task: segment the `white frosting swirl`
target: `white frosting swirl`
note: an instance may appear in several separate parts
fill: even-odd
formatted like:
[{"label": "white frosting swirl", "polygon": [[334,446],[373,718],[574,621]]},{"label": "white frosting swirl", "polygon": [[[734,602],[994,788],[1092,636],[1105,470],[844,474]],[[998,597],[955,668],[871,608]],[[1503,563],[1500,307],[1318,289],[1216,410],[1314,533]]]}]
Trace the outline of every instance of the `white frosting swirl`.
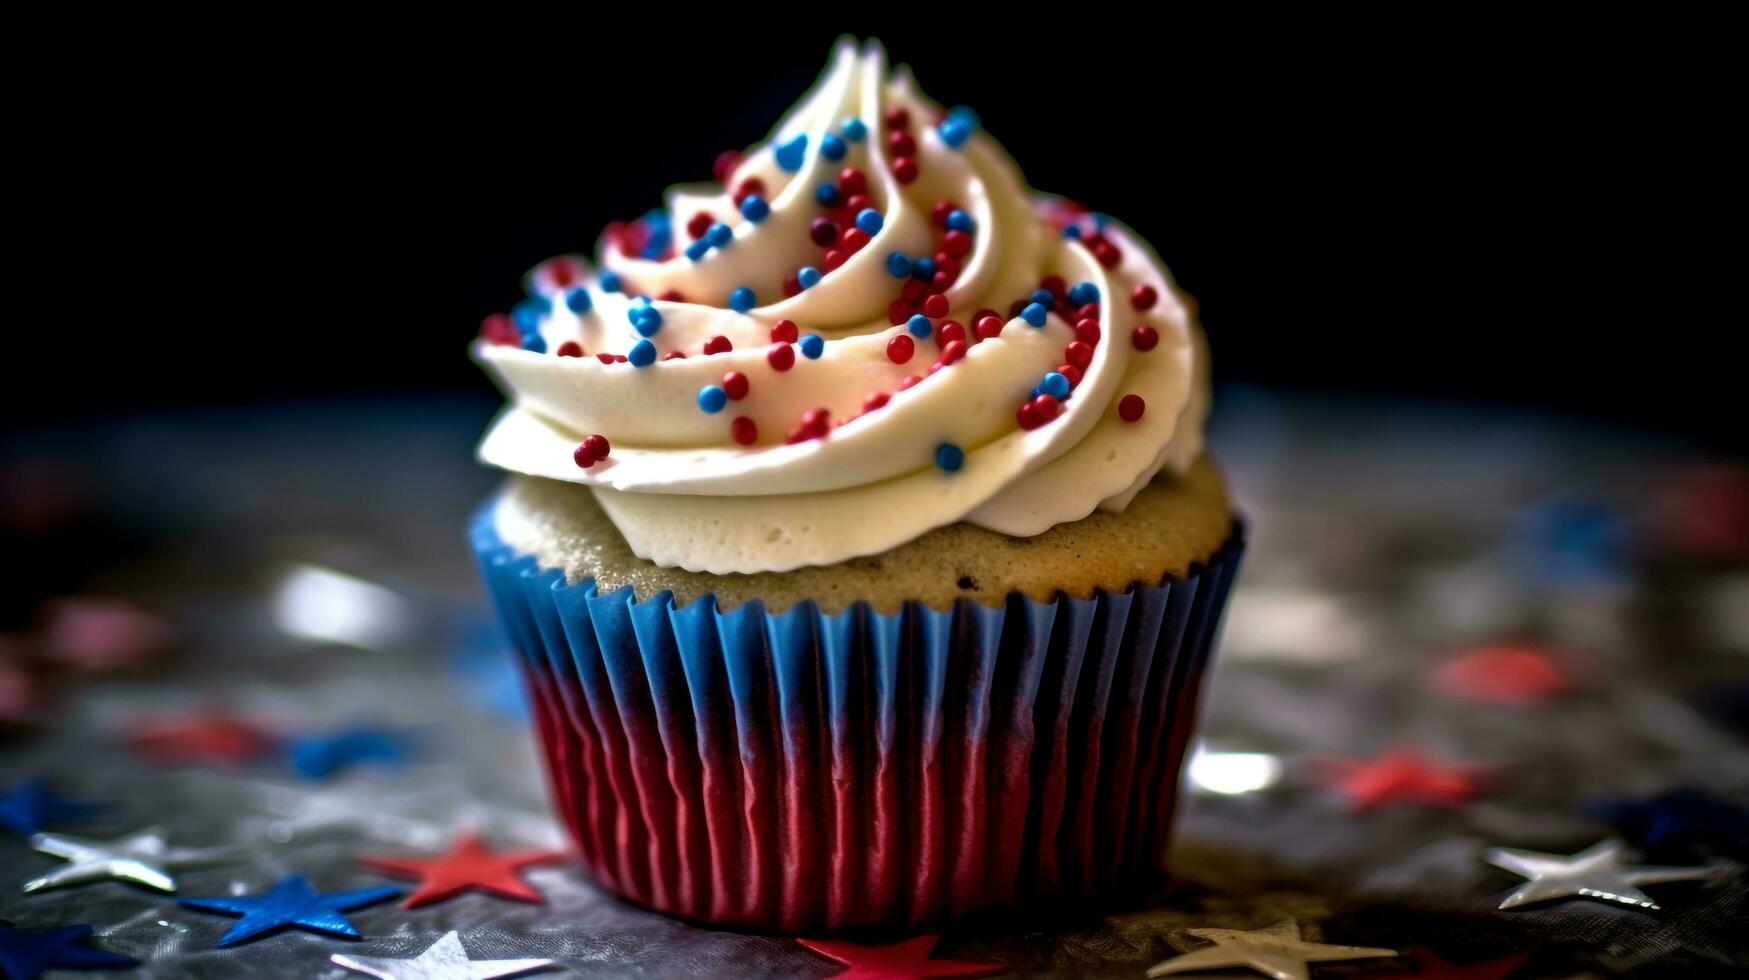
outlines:
[{"label": "white frosting swirl", "polygon": [[[677,240],[701,211],[732,226],[733,241],[701,257],[638,258],[604,246],[604,264],[627,288],[606,292],[592,271],[573,261],[590,294],[586,312],[572,313],[550,272],[531,275],[531,288],[554,300],[538,331],[547,353],[481,341],[474,352],[512,400],[479,447],[480,459],[506,470],[587,485],[637,554],[656,563],[715,573],[779,571],[881,552],[956,520],[1023,537],[1102,508],[1119,512],[1163,465],[1182,472],[1200,452],[1208,404],[1205,347],[1155,254],[1125,228],[1101,220],[1109,268],[1079,239],[1064,238],[1027,191],[1012,160],[982,132],[952,148],[933,123],[939,111],[916,91],[903,68],[889,78],[880,47],[844,43],[821,82],[722,186],[673,188],[666,208]],[[932,327],[958,321],[975,341],[974,312],[994,308],[1007,321],[998,337],[971,343],[963,359],[928,374],[941,349],[936,336],[915,340],[916,357],[902,365],[887,357],[889,340],[908,331],[888,316],[903,284],[887,269],[888,254],[932,255],[942,248],[932,206],[950,200],[973,219],[973,243]],[[1100,341],[1056,419],[1026,430],[1015,413],[1076,338],[1074,327],[1053,311],[1041,329],[1008,314],[1012,303],[1034,292],[1048,275],[1098,290]],[[822,212],[814,190],[846,166],[859,167],[883,224],[871,240],[810,288],[783,299],[782,278],[804,266],[826,267],[808,226]],[[633,289],[649,297],[679,293],[685,300],[652,300],[662,324],[650,340],[659,352],[686,355],[645,367],[598,361],[598,352],[625,353],[639,338],[629,320]],[[825,340],[821,354],[780,372],[768,360],[773,324],[787,319]],[[883,120],[894,106],[908,110],[919,173],[908,185],[894,179]],[[716,414],[700,409],[698,391],[742,371],[752,390]],[[771,212],[759,222],[743,219],[729,193],[751,176],[763,183]],[[820,407],[842,422],[820,438],[785,444],[803,413]],[[611,440],[611,456],[587,469],[573,462],[573,449],[592,432]],[[859,119],[867,136],[845,142],[842,160],[828,159],[821,142]],[[782,167],[775,149],[806,135],[797,171]],[[1132,327],[1145,323],[1158,332],[1158,345],[1144,352],[1130,342]],[[736,287],[751,288],[760,304],[742,314],[726,307]],[[957,472],[936,465],[936,448],[948,442],[964,452]],[[737,416],[757,425],[758,442],[740,446],[730,433]],[[1139,420],[1120,418],[1119,400],[1133,393],[1146,401]],[[1131,293],[1139,284],[1153,288],[1158,301],[1144,312],[1133,308]],[[706,341],[726,336],[734,350],[705,356]],[[887,405],[860,415],[866,396],[889,393]],[[579,343],[589,357],[555,356],[566,341]]]}]

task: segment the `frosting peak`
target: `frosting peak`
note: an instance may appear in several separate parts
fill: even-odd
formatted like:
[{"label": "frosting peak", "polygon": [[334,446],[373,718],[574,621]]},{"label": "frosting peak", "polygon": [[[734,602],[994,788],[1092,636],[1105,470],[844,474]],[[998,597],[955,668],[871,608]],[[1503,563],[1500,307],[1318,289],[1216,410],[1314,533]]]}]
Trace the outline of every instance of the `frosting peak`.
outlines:
[{"label": "frosting peak", "polygon": [[779,571],[879,552],[961,519],[1012,535],[1030,535],[1101,508],[1120,511],[1161,466],[1187,467],[1199,452],[1207,401],[1205,349],[1156,256],[1126,228],[1057,200],[1032,197],[1013,163],[966,109],[942,111],[916,91],[907,72],[888,73],[881,48],[843,42],[821,81],[756,150],[719,159],[717,184],[671,188],[665,209],[607,229],[599,272],[574,255],[545,262],[528,276],[529,296],[509,316],[488,318],[473,352],[513,401],[480,445],[481,460],[508,470],[587,485],[638,555],[662,564],[715,573]]}]

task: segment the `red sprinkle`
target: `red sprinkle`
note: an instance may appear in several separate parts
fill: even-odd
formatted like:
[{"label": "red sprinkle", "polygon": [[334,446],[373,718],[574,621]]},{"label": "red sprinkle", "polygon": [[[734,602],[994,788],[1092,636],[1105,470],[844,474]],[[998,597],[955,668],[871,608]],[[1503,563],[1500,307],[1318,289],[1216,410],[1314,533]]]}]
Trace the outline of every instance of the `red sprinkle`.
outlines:
[{"label": "red sprinkle", "polygon": [[1119,401],[1118,414],[1125,422],[1135,422],[1143,416],[1145,409],[1145,402],[1140,396],[1133,394],[1127,394]]},{"label": "red sprinkle", "polygon": [[616,362],[616,355],[609,353],[597,353],[596,357],[599,362],[603,364],[612,364]]},{"label": "red sprinkle", "polygon": [[887,111],[884,118],[886,126],[892,129],[903,129],[909,126],[910,118],[907,110],[902,106],[895,106]]},{"label": "red sprinkle", "polygon": [[883,407],[888,403],[890,396],[884,392],[873,392],[865,398],[862,408],[863,412],[871,412],[879,409]]},{"label": "red sprinkle", "polygon": [[1101,338],[1101,331],[1096,319],[1080,319],[1075,323],[1074,330],[1078,341],[1091,346],[1096,346]]},{"label": "red sprinkle", "polygon": [[964,357],[967,351],[967,343],[963,340],[953,340],[942,347],[940,355],[940,364],[951,365]]},{"label": "red sprinkle", "polygon": [[707,340],[703,347],[703,353],[707,355],[729,352],[733,349],[730,341],[725,335],[715,335]]},{"label": "red sprinkle", "polygon": [[1146,324],[1139,324],[1131,331],[1131,342],[1135,349],[1146,352],[1154,349],[1158,342],[1158,333],[1154,328]]},{"label": "red sprinkle", "polygon": [[1016,419],[1022,429],[1029,430],[1038,428],[1043,422],[1033,402],[1029,401],[1020,405],[1016,413]]},{"label": "red sprinkle", "polygon": [[838,186],[841,193],[847,197],[863,194],[867,191],[866,177],[862,171],[855,167],[844,167],[839,174]]},{"label": "red sprinkle", "polygon": [[674,350],[662,354],[659,359],[661,361],[667,361],[680,359],[684,359],[686,355],[682,351]]},{"label": "red sprinkle", "polygon": [[930,285],[933,291],[939,293],[944,292],[953,285],[957,277],[957,270],[951,272],[944,269],[936,272],[932,277]]},{"label": "red sprinkle", "polygon": [[555,285],[561,289],[567,288],[575,282],[578,272],[576,266],[568,260],[562,258],[553,260],[546,264],[546,268]]},{"label": "red sprinkle", "polygon": [[1060,402],[1053,396],[1047,393],[1042,393],[1036,397],[1031,402],[1038,414],[1042,422],[1048,422],[1055,419],[1060,411]]},{"label": "red sprinkle", "polygon": [[762,180],[757,177],[748,177],[738,185],[733,195],[733,201],[738,207],[743,199],[750,194],[764,195],[766,189]]},{"label": "red sprinkle", "polygon": [[914,375],[910,375],[901,380],[898,386],[899,391],[908,390],[924,380],[922,376]]},{"label": "red sprinkle", "polygon": [[790,273],[785,276],[781,286],[783,293],[786,298],[796,296],[803,290],[796,274]]},{"label": "red sprinkle", "polygon": [[1067,283],[1063,277],[1055,275],[1043,277],[1039,287],[1051,293],[1054,298],[1061,298],[1065,296],[1067,291]]},{"label": "red sprinkle", "polygon": [[723,376],[721,384],[728,398],[732,400],[740,400],[748,394],[750,387],[750,382],[746,375],[738,371],[730,371]]},{"label": "red sprinkle", "polygon": [[694,215],[688,222],[686,226],[687,233],[691,238],[696,239],[703,237],[715,222],[715,217],[708,212],[701,211]]},{"label": "red sprinkle", "polygon": [[945,295],[935,294],[927,297],[923,302],[923,310],[926,315],[935,318],[945,316],[949,310],[949,305]]},{"label": "red sprinkle", "polygon": [[817,245],[824,247],[834,244],[839,239],[840,229],[838,224],[830,219],[822,217],[816,217],[809,223],[809,238]]},{"label": "red sprinkle", "polygon": [[719,184],[725,183],[742,159],[742,153],[738,150],[730,149],[720,152],[712,163],[712,178]]},{"label": "red sprinkle", "polygon": [[920,303],[929,292],[929,284],[919,279],[909,278],[901,288],[901,297],[909,302]]},{"label": "red sprinkle", "polygon": [[742,445],[751,445],[756,441],[758,434],[756,423],[752,420],[744,416],[739,416],[732,420],[730,428],[731,435],[735,442]]},{"label": "red sprinkle", "polygon": [[676,289],[670,289],[663,292],[657,296],[658,300],[670,302],[685,302],[685,296]]},{"label": "red sprinkle", "polygon": [[496,313],[487,316],[482,320],[478,336],[489,344],[512,345],[519,343],[519,334],[506,314]]},{"label": "red sprinkle", "polygon": [[957,257],[964,256],[970,252],[972,247],[972,239],[966,232],[955,230],[949,230],[943,238],[943,249],[951,255]]},{"label": "red sprinkle", "polygon": [[831,429],[830,413],[826,408],[820,407],[803,412],[800,423],[789,435],[786,442],[790,444],[824,437]]},{"label": "red sprinkle", "polygon": [[1064,352],[1065,360],[1070,364],[1084,370],[1091,361],[1093,354],[1093,347],[1078,340],[1067,345]]},{"label": "red sprinkle", "polygon": [[1143,283],[1135,286],[1131,291],[1130,298],[1133,308],[1139,311],[1145,311],[1150,309],[1156,304],[1158,297],[1156,290],[1150,285]]},{"label": "red sprinkle", "polygon": [[1121,252],[1116,246],[1105,240],[1099,240],[1093,244],[1093,255],[1105,268],[1115,268],[1121,261]]},{"label": "red sprinkle", "polygon": [[585,353],[584,349],[579,342],[573,340],[571,341],[566,341],[559,346],[556,352],[557,356],[568,357],[582,357]]},{"label": "red sprinkle", "polygon": [[1063,375],[1068,381],[1072,389],[1078,386],[1083,377],[1081,369],[1066,363],[1058,365],[1056,369],[1058,373]]},{"label": "red sprinkle", "polygon": [[965,327],[956,321],[949,320],[942,323],[936,333],[936,339],[939,345],[944,346],[955,341],[967,341]]},{"label": "red sprinkle", "polygon": [[767,359],[772,368],[780,372],[788,371],[795,364],[795,356],[794,349],[790,344],[781,342],[772,346],[767,355]]},{"label": "red sprinkle", "polygon": [[901,130],[896,130],[889,133],[888,142],[889,149],[894,157],[911,157],[915,155],[917,149],[915,140],[909,133]]},{"label": "red sprinkle", "polygon": [[772,327],[770,331],[770,339],[774,342],[793,343],[797,342],[799,334],[797,325],[793,321],[786,319],[780,319]]},{"label": "red sprinkle", "polygon": [[976,334],[981,339],[993,339],[1000,335],[1004,325],[1004,320],[993,314],[985,314],[976,320]]},{"label": "red sprinkle", "polygon": [[1074,320],[1089,319],[1096,321],[1100,318],[1100,306],[1096,303],[1090,303],[1079,307],[1075,312]]},{"label": "red sprinkle", "polygon": [[895,179],[901,184],[907,185],[915,181],[919,172],[917,161],[910,157],[898,157],[893,161],[892,172]]},{"label": "red sprinkle", "polygon": [[824,263],[828,272],[837,269],[846,261],[850,253],[841,248],[831,248],[825,254]]},{"label": "red sprinkle", "polygon": [[575,463],[582,468],[589,468],[609,455],[611,447],[607,439],[599,434],[592,434],[585,438],[574,452],[573,457]]},{"label": "red sprinkle", "polygon": [[913,339],[907,333],[900,333],[891,338],[887,346],[887,355],[890,361],[896,364],[905,364],[911,360],[915,352],[915,345]]},{"label": "red sprinkle", "polygon": [[939,200],[932,206],[931,213],[933,222],[937,227],[945,228],[949,216],[953,211],[958,210],[958,204],[949,200]]},{"label": "red sprinkle", "polygon": [[904,323],[912,313],[912,303],[902,297],[893,301],[889,305],[888,314],[890,325],[898,325]]},{"label": "red sprinkle", "polygon": [[844,230],[840,237],[839,242],[840,247],[852,253],[859,250],[870,242],[870,236],[860,228],[854,226]]},{"label": "red sprinkle", "polygon": [[872,201],[866,194],[860,193],[849,196],[845,203],[845,210],[849,218],[853,218],[863,210],[872,206]]}]

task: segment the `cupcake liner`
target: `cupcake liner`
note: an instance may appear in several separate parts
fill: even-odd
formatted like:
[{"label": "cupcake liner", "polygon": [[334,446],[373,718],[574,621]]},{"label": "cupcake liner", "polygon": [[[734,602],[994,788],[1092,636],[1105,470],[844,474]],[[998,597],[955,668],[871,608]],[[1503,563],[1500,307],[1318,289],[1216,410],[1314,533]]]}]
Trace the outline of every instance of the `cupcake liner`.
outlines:
[{"label": "cupcake liner", "polygon": [[1042,603],[1013,593],[996,606],[962,598],[945,611],[912,601],[890,616],[859,602],[834,615],[807,601],[775,614],[756,601],[723,612],[712,595],[680,607],[667,592],[636,601],[628,587],[604,594],[510,549],[495,535],[489,506],[473,521],[471,538],[481,569],[523,667],[554,802],[593,876],[622,897],[663,912],[718,924],[813,934],[867,926],[917,928],[1031,899],[1105,895],[1155,870],[1164,851],[1201,678],[1243,546],[1240,528],[1212,558],[1183,577],[1078,599],[1062,594]]}]

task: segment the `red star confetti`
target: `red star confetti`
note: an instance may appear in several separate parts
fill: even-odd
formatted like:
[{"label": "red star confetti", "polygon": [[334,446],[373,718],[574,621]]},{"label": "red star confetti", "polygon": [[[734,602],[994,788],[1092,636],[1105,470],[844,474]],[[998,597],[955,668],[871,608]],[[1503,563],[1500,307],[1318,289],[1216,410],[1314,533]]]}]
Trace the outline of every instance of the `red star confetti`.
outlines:
[{"label": "red star confetti", "polygon": [[1327,760],[1326,783],[1347,798],[1353,812],[1364,812],[1387,804],[1400,803],[1460,809],[1472,799],[1486,771],[1484,767],[1439,762],[1427,757],[1412,747],[1405,746],[1389,750],[1370,760]]},{"label": "red star confetti", "polygon": [[173,643],[173,631],[162,620],[125,601],[96,599],[70,598],[45,603],[43,645],[51,656],[75,668],[100,671],[135,666],[148,660],[167,649]]},{"label": "red star confetti", "polygon": [[229,768],[237,768],[259,760],[277,749],[279,741],[276,736],[239,717],[215,709],[179,717],[164,717],[139,721],[128,740],[130,745],[156,763],[167,764],[198,762]]},{"label": "red star confetti", "polygon": [[469,832],[458,836],[447,853],[437,857],[423,858],[384,856],[359,857],[360,864],[384,874],[417,877],[421,883],[405,900],[403,907],[410,909],[446,899],[468,890],[484,891],[504,898],[528,902],[541,902],[543,897],[517,873],[521,868],[553,862],[565,856],[561,851],[529,849],[496,853],[491,851],[477,834]]},{"label": "red star confetti", "polygon": [[1504,980],[1515,969],[1529,959],[1528,954],[1522,954],[1460,966],[1445,961],[1427,949],[1415,948],[1410,951],[1417,967],[1416,972],[1368,975],[1374,980]]},{"label": "red star confetti", "polygon": [[1006,967],[996,964],[954,960],[931,960],[930,955],[940,939],[940,935],[923,935],[890,945],[867,946],[842,941],[797,939],[802,946],[848,967],[846,971],[834,975],[833,980],[925,980],[929,978],[973,977],[989,976],[1004,971]]},{"label": "red star confetti", "polygon": [[1576,684],[1551,648],[1537,644],[1507,642],[1478,647],[1452,657],[1438,668],[1432,681],[1435,688],[1455,698],[1496,703],[1523,708],[1533,707],[1572,690]]}]

